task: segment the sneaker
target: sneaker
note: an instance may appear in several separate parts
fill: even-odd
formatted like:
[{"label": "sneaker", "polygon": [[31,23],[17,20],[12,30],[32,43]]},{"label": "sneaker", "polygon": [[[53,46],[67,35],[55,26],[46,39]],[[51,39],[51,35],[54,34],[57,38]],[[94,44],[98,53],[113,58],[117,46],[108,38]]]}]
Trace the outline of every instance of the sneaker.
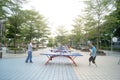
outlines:
[{"label": "sneaker", "polygon": [[34,63],[32,61],[29,63]]}]

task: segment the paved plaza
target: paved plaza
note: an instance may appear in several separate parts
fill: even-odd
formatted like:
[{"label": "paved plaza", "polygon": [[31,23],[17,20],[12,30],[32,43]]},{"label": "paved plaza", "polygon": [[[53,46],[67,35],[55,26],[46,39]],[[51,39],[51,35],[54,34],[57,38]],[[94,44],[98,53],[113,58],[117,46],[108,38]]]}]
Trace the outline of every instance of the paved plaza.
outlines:
[{"label": "paved plaza", "polygon": [[64,57],[57,57],[52,60],[48,65],[44,65],[48,58],[46,56],[40,55],[40,53],[49,50],[47,49],[41,49],[43,50],[34,51],[33,54],[33,63],[25,63],[25,58],[26,60],[27,53],[21,54],[8,54],[10,53],[3,54],[3,58],[1,59],[0,60],[0,80],[120,80],[120,63],[118,66],[118,62],[120,58],[120,54],[109,53],[107,52],[109,55],[105,56],[97,56],[96,61],[98,67],[92,64],[91,66],[88,66],[88,62],[89,54],[88,52],[83,52],[77,51],[75,52],[79,52],[84,55],[83,56],[77,57],[75,60],[77,64],[77,66],[76,66],[68,59]]}]

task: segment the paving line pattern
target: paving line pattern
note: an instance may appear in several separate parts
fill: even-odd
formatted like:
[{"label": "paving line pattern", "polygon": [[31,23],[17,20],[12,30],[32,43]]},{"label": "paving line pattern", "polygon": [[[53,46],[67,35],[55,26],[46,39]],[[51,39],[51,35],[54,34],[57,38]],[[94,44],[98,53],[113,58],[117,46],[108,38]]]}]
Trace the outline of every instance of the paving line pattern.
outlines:
[{"label": "paving line pattern", "polygon": [[34,63],[25,63],[25,58],[16,58],[4,59],[0,59],[0,80],[78,80],[78,79],[75,73],[74,74],[73,66],[72,68],[73,63],[68,60],[67,58],[61,57],[54,58],[54,60],[53,60],[49,63],[47,64],[49,65],[44,65],[47,60],[47,57],[45,56],[41,56],[37,57],[34,57],[33,59]]},{"label": "paving line pattern", "polygon": [[108,56],[97,56],[96,61],[96,62],[98,66],[97,68],[96,66],[92,64],[90,67],[88,64],[88,60],[89,56],[87,55],[83,55],[85,56],[81,58],[77,58],[76,60],[78,64],[78,67],[73,67],[76,74],[79,80],[120,80],[120,65],[117,64],[118,61],[120,57]]}]

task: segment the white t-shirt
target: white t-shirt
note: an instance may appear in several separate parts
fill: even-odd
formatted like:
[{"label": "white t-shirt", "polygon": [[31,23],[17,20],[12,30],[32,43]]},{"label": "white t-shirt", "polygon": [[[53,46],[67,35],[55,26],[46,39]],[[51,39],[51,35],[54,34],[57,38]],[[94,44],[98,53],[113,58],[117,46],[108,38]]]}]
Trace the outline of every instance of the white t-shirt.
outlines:
[{"label": "white t-shirt", "polygon": [[31,43],[29,44],[28,45],[28,51],[32,51],[32,43]]}]

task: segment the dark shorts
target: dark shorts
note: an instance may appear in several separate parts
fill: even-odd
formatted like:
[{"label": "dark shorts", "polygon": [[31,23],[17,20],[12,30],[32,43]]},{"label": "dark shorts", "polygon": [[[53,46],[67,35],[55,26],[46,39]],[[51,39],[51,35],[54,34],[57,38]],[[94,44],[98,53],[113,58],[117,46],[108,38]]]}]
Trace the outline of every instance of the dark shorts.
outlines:
[{"label": "dark shorts", "polygon": [[96,55],[95,57],[91,56],[89,59],[89,62],[93,61],[91,62],[94,63],[95,63]]}]

